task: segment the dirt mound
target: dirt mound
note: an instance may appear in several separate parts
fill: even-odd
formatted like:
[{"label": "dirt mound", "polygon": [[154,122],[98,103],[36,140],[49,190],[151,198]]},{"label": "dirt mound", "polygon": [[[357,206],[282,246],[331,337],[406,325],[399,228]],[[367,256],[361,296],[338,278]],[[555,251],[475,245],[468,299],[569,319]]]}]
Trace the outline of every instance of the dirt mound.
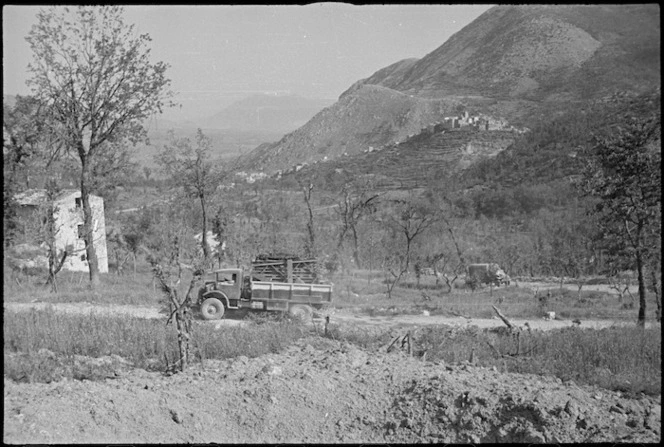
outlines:
[{"label": "dirt mound", "polygon": [[46,384],[17,384],[5,378],[4,443],[258,443],[351,442],[355,443],[438,442],[562,442],[600,441],[659,442],[661,417],[660,398],[626,399],[619,394],[591,387],[581,387],[552,378],[502,373],[469,365],[445,365],[417,360],[398,353],[369,353],[350,345],[326,339],[310,338],[300,341],[285,352],[252,359],[244,357],[223,361],[209,361],[172,376],[132,368],[119,361],[114,376],[98,382],[68,381]]}]

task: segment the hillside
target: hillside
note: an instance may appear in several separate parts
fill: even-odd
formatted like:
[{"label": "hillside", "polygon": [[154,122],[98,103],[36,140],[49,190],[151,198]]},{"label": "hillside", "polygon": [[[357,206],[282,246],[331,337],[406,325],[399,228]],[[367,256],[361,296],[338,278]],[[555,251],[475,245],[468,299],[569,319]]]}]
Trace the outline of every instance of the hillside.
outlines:
[{"label": "hillside", "polygon": [[488,161],[513,143],[518,135],[511,131],[501,130],[482,132],[464,128],[437,132],[433,132],[426,130],[399,144],[391,144],[379,150],[367,150],[363,153],[352,156],[341,157],[333,161],[305,166],[296,172],[292,171],[287,174],[315,178],[319,186],[334,189],[340,188],[348,181],[359,178],[369,179],[377,190],[411,189],[424,187],[432,183],[450,176],[481,160]]},{"label": "hillside", "polygon": [[302,127],[275,143],[261,145],[243,159],[242,169],[271,173],[292,167],[297,164],[336,159],[344,154],[353,155],[372,147],[376,148],[404,141],[430,125],[438,123],[447,115],[468,111],[506,120],[511,124],[528,127],[573,107],[583,107],[585,102],[599,99],[616,91],[641,92],[661,86],[659,5],[592,5],[560,6],[506,5],[491,8],[432,52],[420,59],[407,59],[392,64],[357,82],[341,95],[338,102],[318,114]]},{"label": "hillside", "polygon": [[499,154],[491,161],[481,160],[468,169],[457,174],[459,184],[469,188],[480,184],[485,188],[540,184],[573,178],[580,173],[586,162],[589,150],[594,143],[594,136],[604,134],[634,118],[644,119],[661,114],[661,91],[658,89],[641,95],[620,94],[587,104],[584,108],[572,108],[566,112],[534,124],[531,131],[518,140],[507,150]]},{"label": "hillside", "polygon": [[497,6],[487,11],[435,50],[413,64],[398,77],[379,71],[362,82],[366,84],[380,85],[410,94],[432,97],[455,95],[479,95],[498,99],[513,98],[559,101],[595,98],[616,90],[630,90],[641,91],[659,83],[661,74],[659,5],[588,5],[566,6],[519,5],[515,6]]},{"label": "hillside", "polygon": [[344,154],[353,155],[373,147],[378,147],[402,141],[418,133],[424,128],[433,123],[437,123],[443,115],[452,114],[458,103],[454,101],[419,98],[404,94],[394,90],[378,86],[366,85],[349,94],[344,95],[337,103],[321,111],[301,128],[285,136],[277,143],[260,145],[245,158],[242,164],[245,168],[272,174],[280,170],[285,170],[301,163],[312,163],[319,160],[337,158]]}]

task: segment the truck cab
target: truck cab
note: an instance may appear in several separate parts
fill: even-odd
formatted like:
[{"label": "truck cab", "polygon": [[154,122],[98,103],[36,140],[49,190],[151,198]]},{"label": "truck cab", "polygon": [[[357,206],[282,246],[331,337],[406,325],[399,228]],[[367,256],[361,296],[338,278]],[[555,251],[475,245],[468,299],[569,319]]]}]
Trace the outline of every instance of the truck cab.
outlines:
[{"label": "truck cab", "polygon": [[208,295],[210,292],[217,291],[224,295],[224,296],[227,301],[242,299],[243,273],[242,269],[222,269],[208,273],[205,278],[204,285],[199,292],[199,299],[205,295]]}]

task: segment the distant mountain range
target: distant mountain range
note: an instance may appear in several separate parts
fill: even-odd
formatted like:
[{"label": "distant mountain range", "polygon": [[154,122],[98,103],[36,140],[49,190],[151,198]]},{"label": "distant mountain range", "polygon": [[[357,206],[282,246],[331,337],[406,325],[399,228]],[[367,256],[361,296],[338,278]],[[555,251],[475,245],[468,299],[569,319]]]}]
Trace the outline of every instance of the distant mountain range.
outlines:
[{"label": "distant mountain range", "polygon": [[441,123],[446,116],[467,112],[486,115],[495,120],[503,119],[518,126],[526,126],[547,116],[618,91],[641,92],[661,86],[660,35],[659,5],[515,5],[497,6],[487,11],[432,52],[421,59],[408,59],[397,62],[352,85],[334,104],[321,111],[303,126],[274,143],[261,145],[243,158],[242,165],[245,170],[272,173],[289,169],[298,164],[333,160],[343,156],[358,156],[371,147],[387,146],[406,141],[429,126]]},{"label": "distant mountain range", "polygon": [[[313,98],[307,98],[292,94],[284,95],[256,94],[236,101],[210,116],[202,118],[180,117],[177,111],[169,110],[163,115],[153,117],[145,124],[150,131],[156,131],[174,129],[184,129],[189,130],[198,128],[216,130],[245,131],[255,131],[259,133],[285,133],[290,132],[302,126],[324,108],[334,103],[333,99]],[[15,102],[15,95],[4,95],[3,99],[6,104],[12,106]]]},{"label": "distant mountain range", "polygon": [[296,95],[270,95],[264,94],[247,97],[234,103],[200,123],[202,128],[224,129],[281,131],[285,133],[294,130],[303,125],[324,108],[332,104],[334,100],[304,98]]}]

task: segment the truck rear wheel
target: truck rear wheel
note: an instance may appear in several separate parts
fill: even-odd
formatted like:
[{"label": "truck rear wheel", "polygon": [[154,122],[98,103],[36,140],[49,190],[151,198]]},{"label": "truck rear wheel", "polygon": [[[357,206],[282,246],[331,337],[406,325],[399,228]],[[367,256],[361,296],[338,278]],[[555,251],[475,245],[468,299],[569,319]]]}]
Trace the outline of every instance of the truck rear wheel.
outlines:
[{"label": "truck rear wheel", "polygon": [[201,311],[202,317],[206,320],[218,320],[222,318],[225,312],[225,309],[223,303],[219,299],[215,298],[207,298],[201,305]]},{"label": "truck rear wheel", "polygon": [[303,305],[297,304],[299,305],[292,305],[289,309],[289,314],[294,317],[299,319],[302,321],[310,321],[313,315],[313,309],[308,305]]}]

